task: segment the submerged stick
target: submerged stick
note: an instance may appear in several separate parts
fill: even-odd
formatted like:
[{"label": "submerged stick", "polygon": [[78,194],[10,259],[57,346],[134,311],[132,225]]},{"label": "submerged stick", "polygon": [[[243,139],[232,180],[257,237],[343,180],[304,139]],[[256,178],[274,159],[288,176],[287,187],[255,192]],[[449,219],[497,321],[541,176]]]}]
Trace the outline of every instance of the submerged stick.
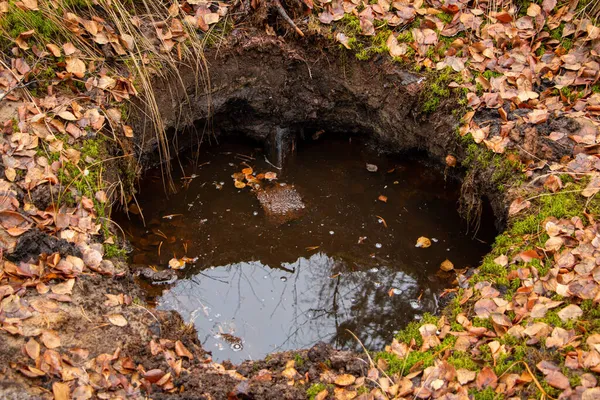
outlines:
[{"label": "submerged stick", "polygon": [[300,30],[294,22],[289,16],[281,4],[279,0],[273,0],[273,2],[277,10],[280,15],[300,36],[304,37],[304,33]]}]

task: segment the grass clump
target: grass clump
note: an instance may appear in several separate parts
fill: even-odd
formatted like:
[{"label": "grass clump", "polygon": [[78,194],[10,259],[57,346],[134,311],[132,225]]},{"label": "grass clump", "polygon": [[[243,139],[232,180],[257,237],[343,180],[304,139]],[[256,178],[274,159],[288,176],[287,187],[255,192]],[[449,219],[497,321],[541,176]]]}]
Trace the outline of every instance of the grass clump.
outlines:
[{"label": "grass clump", "polygon": [[473,356],[465,352],[459,351],[454,351],[452,355],[447,359],[447,362],[452,365],[457,369],[465,369],[473,371],[476,371],[480,369],[480,366],[473,360]]}]

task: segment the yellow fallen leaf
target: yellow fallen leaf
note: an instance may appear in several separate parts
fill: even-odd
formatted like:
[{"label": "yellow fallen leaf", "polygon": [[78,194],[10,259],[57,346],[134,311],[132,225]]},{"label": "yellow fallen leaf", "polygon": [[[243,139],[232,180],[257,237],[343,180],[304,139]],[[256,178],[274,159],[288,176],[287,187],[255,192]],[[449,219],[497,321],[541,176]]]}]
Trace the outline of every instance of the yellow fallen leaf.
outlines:
[{"label": "yellow fallen leaf", "polygon": [[124,316],[120,314],[112,314],[107,316],[108,319],[111,324],[116,326],[123,327],[127,325],[128,323]]}]

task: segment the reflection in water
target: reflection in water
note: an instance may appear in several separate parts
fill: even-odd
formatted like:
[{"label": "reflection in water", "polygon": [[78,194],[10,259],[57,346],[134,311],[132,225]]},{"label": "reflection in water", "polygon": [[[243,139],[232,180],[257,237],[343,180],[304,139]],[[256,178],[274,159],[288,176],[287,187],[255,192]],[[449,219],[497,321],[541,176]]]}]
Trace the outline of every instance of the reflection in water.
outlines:
[{"label": "reflection in water", "polygon": [[[295,263],[287,263],[283,266],[292,273],[266,267],[259,262],[244,262],[208,269],[197,275],[181,281],[160,298],[159,309],[177,309],[186,320],[194,323],[206,349],[213,351],[215,358],[239,361],[248,358],[260,358],[272,351],[309,347],[319,341],[331,342],[340,347],[356,347],[355,341],[345,330],[354,331],[368,348],[381,348],[398,328],[398,321],[407,317],[418,318],[422,313],[435,311],[435,296],[427,290],[422,294],[416,279],[403,272],[384,267],[361,271],[340,273],[330,276],[340,262],[322,253],[317,253],[308,258],[299,258]],[[230,339],[229,335],[241,338],[242,344]],[[397,294],[389,296],[390,288]],[[229,340],[222,340],[225,333]]]},{"label": "reflection in water", "polygon": [[[265,160],[265,154],[251,145],[234,143],[206,149],[175,178],[179,184],[178,194],[168,196],[156,196],[164,191],[159,170],[150,172],[140,189],[139,201],[145,217],[122,218],[118,221],[134,247],[130,261],[146,269],[167,269],[171,258],[184,256],[192,259],[177,274],[181,280],[172,287],[146,284],[149,300],[156,300],[162,309],[175,309],[194,322],[208,350],[214,350],[214,359],[239,361],[247,357],[258,358],[271,351],[306,347],[321,339],[341,347],[356,347],[355,339],[345,330],[353,331],[370,349],[379,349],[391,340],[394,332],[428,311],[435,311],[435,295],[452,283],[453,275],[438,276],[440,263],[449,258],[457,269],[474,266],[489,249],[487,243],[495,234],[485,219],[475,241],[456,210],[459,186],[425,164],[403,158],[382,156],[349,139],[321,140],[300,143],[298,152],[279,173],[279,182],[294,185],[306,207],[301,218],[277,224],[267,217],[254,193],[247,188],[236,189],[231,175],[251,166],[256,173],[274,170]],[[433,244],[427,249],[415,248],[418,236],[431,237]],[[366,169],[367,163],[379,166],[376,172]]]}]

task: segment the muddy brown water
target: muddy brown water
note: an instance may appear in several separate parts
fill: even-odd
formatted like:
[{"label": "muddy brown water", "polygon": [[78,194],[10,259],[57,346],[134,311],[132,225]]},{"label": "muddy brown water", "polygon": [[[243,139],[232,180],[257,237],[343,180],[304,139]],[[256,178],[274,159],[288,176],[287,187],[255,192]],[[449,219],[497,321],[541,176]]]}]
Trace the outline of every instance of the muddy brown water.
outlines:
[{"label": "muddy brown water", "polygon": [[[459,184],[445,178],[441,171],[411,157],[381,155],[365,146],[356,138],[322,138],[299,143],[297,151],[282,173],[268,163],[260,145],[237,139],[218,145],[203,144],[202,151],[190,160],[181,160],[182,167],[174,176],[178,189],[175,195],[165,195],[159,169],[149,171],[143,181],[138,198],[143,215],[116,216],[132,245],[131,263],[161,270],[167,268],[172,258],[188,257],[185,267],[177,272],[178,282],[168,285],[139,281],[158,308],[178,311],[186,321],[193,323],[206,350],[212,351],[214,359],[237,362],[265,357],[270,352],[309,347],[321,340],[340,348],[357,348],[357,343],[348,330],[356,334],[368,349],[379,350],[406,324],[438,310],[439,294],[454,281],[454,273],[439,273],[439,264],[448,258],[457,268],[475,267],[488,250],[495,234],[491,215],[485,215],[475,238],[457,212]],[[307,207],[299,218],[283,223],[266,216],[255,194],[248,188],[236,189],[231,175],[251,166],[255,173],[271,171],[279,174],[278,184],[294,185]],[[433,241],[429,248],[414,247],[420,235]],[[366,163],[377,165],[377,172],[367,171]],[[377,199],[380,195],[387,196],[387,203]]]}]

